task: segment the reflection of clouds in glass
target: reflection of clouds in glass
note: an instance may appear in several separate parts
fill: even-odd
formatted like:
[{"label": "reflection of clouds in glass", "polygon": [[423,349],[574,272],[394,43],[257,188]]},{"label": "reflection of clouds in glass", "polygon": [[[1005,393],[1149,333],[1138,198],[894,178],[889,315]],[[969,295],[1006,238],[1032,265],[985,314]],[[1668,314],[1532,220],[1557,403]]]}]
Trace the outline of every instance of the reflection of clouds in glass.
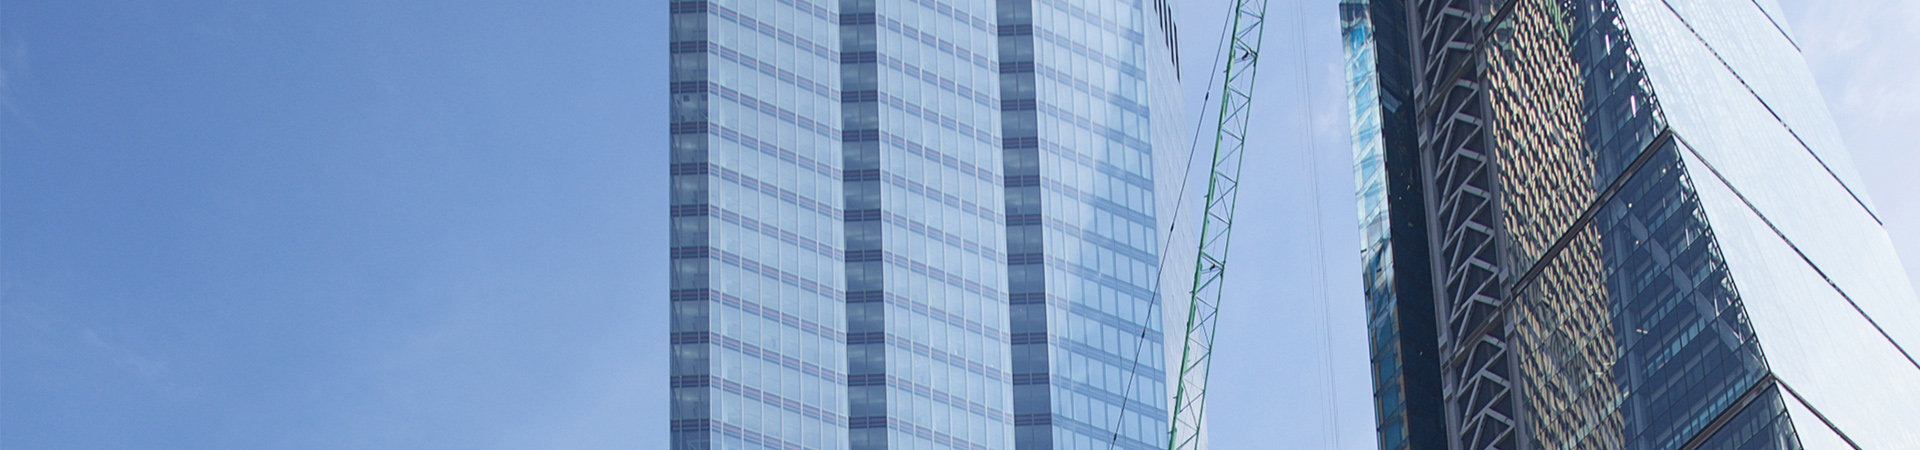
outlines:
[{"label": "reflection of clouds in glass", "polygon": [[[1671,125],[1683,140],[1687,169],[1693,174],[1706,215],[1720,241],[1768,363],[1774,373],[1864,448],[1897,448],[1920,439],[1909,426],[1920,417],[1920,373],[1874,325],[1879,324],[1897,342],[1920,342],[1920,306],[1882,229],[1869,209],[1861,178],[1808,69],[1795,59],[1796,49],[1751,3],[1726,0],[1675,2],[1628,0],[1621,2]],[[1790,413],[1795,428],[1803,433],[1826,426],[1811,415]],[[1797,35],[1810,39],[1819,29],[1800,27]],[[1873,212],[1894,210],[1883,205]]]}]

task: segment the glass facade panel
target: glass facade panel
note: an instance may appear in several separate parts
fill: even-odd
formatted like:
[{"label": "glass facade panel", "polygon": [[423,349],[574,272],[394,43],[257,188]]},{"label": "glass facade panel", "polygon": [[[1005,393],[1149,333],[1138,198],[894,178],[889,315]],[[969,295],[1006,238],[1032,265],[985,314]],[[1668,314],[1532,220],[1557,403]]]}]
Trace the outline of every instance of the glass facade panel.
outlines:
[{"label": "glass facade panel", "polygon": [[1180,130],[1170,5],[1137,1],[1055,2],[1023,0],[831,0],[827,2],[672,1],[672,276],[674,448],[1024,449],[1152,446],[1166,429],[1163,351],[1156,287],[1163,236],[1156,205],[1167,204],[1155,176],[1167,170],[1155,130]]},{"label": "glass facade panel", "polygon": [[[990,62],[995,48],[991,4],[842,0],[841,25],[846,44],[842,61],[846,107],[848,222],[877,232],[878,239],[849,233],[849,317],[857,311],[864,320],[849,326],[850,375],[849,392],[862,391],[868,403],[850,424],[854,449],[915,448],[1005,448],[1011,439],[1010,388],[1005,277],[1005,261],[997,106],[999,81]],[[852,276],[855,263],[869,266],[870,278],[858,283]]]},{"label": "glass facade panel", "polygon": [[[1676,129],[1683,133],[1705,163],[1714,167],[1760,214],[1871,317],[1884,317],[1879,326],[1910,352],[1920,347],[1920,303],[1883,229],[1868,209],[1854,201],[1849,187],[1827,171],[1830,166],[1852,170],[1849,164],[1817,157],[1797,138],[1816,128],[1831,130],[1834,126],[1828,118],[1815,121],[1815,125],[1792,125],[1778,120],[1775,112],[1801,108],[1825,108],[1757,97],[1748,84],[1774,74],[1763,71],[1735,74],[1719,63],[1718,47],[1700,41],[1687,27],[1698,20],[1684,20],[1665,7],[1636,0],[1627,3],[1631,23],[1642,23],[1649,41],[1662,43],[1646,53],[1652,78],[1658,86],[1674,86],[1675,95],[1663,95]],[[1799,58],[1784,52],[1781,58]]]},{"label": "glass facade panel", "polygon": [[1667,139],[1644,162],[1537,276],[1524,281],[1514,322],[1526,402],[1524,414],[1536,448],[1655,449],[1680,448],[1737,405],[1749,391],[1765,391],[1767,369],[1743,309],[1743,303],[1677,149],[1677,140]]},{"label": "glass facade panel", "polygon": [[839,116],[835,43],[838,39],[833,5],[802,2],[675,2],[671,3],[672,124],[672,256],[672,439],[674,448],[838,448],[846,446],[842,298],[839,153],[837,124],[813,119]]},{"label": "glass facade panel", "polygon": [[[1153,201],[1158,257],[1157,304],[1137,305],[1144,321],[1160,321],[1160,330],[1183,330],[1194,272],[1186,270],[1187,262],[1196,260],[1198,249],[1193,224],[1198,222],[1197,201],[1192,201],[1198,191],[1185,189],[1183,184],[1199,178],[1189,178],[1192,136],[1184,114],[1185,102],[1181,84],[1175,11],[1178,3],[1170,0],[1152,0],[1155,19],[1162,24],[1158,32],[1149,32],[1145,64],[1150,128],[1147,140],[1152,144],[1151,160],[1141,162],[1152,165]],[[1179,367],[1180,349],[1174,348],[1182,339],[1163,336],[1161,348],[1166,348],[1160,361],[1168,379],[1160,385],[1161,409],[1171,408],[1178,373],[1165,368]],[[1164,416],[1157,424],[1150,421],[1142,428],[1151,428],[1148,441],[1155,442],[1162,438],[1160,429],[1171,425]],[[1135,348],[1142,358],[1150,357],[1143,348]],[[1144,389],[1144,385],[1136,379],[1134,390]],[[1203,435],[1199,448],[1208,448]],[[1204,422],[1203,416],[1194,422]]]},{"label": "glass facade panel", "polygon": [[[1920,365],[1908,351],[1920,343],[1920,302],[1881,229],[1815,87],[1774,1],[1736,0],[1410,0],[1410,37],[1384,40],[1373,30],[1385,0],[1343,1],[1367,285],[1383,449],[1409,442],[1454,448],[1853,448],[1896,448],[1920,442],[1909,424],[1920,421]],[[1383,306],[1407,302],[1396,279],[1423,272],[1396,263],[1415,239],[1400,226],[1403,204],[1424,207],[1421,245],[1430,259],[1440,375],[1425,375],[1403,362],[1412,317]],[[1416,377],[1441,382],[1447,432],[1438,444],[1412,439],[1397,417]],[[1391,112],[1402,100],[1388,81],[1410,76],[1416,138],[1396,136]],[[1395,143],[1416,145],[1420,176],[1395,178]],[[1403,43],[1414,51],[1410,68],[1381,55]],[[1426,191],[1415,201],[1394,195],[1400,181]]]},{"label": "glass facade panel", "polygon": [[[1708,49],[1718,64],[1712,64],[1703,59],[1687,70],[1704,71],[1718,69],[1729,70],[1738,76],[1731,87],[1738,87],[1768,106],[1764,109],[1793,136],[1782,143],[1799,145],[1819,161],[1806,169],[1828,172],[1849,187],[1849,196],[1871,208],[1872,203],[1867,193],[1857,190],[1862,184],[1809,68],[1801,59],[1793,42],[1774,26],[1775,20],[1752,1],[1712,0],[1669,0],[1661,10],[1649,10],[1642,14],[1664,13],[1681,18],[1692,29],[1686,31]],[[1641,8],[1652,5],[1638,2],[1627,2],[1628,7]],[[1725,80],[1698,80],[1702,82],[1721,83]]]},{"label": "glass facade panel", "polygon": [[1379,449],[1444,449],[1445,426],[1433,316],[1431,261],[1427,253],[1427,229],[1418,150],[1414,144],[1413,110],[1405,102],[1412,97],[1405,2],[1397,0],[1345,0],[1340,4],[1347,66],[1356,188],[1361,228],[1361,250]]},{"label": "glass facade panel", "polygon": [[[1857,183],[1836,137],[1832,124],[1794,47],[1778,34],[1752,30],[1769,18],[1738,2],[1676,2],[1671,9],[1660,2],[1625,0],[1628,21],[1648,44],[1649,76],[1660,90],[1675,129],[1688,139],[1690,166],[1713,172],[1718,183],[1703,183],[1702,196],[1715,223],[1727,223],[1728,259],[1742,285],[1767,284],[1769,288],[1751,295],[1751,315],[1772,367],[1786,383],[1863,447],[1900,447],[1920,440],[1909,424],[1920,418],[1920,364],[1913,363],[1912,352],[1920,346],[1920,302]],[[1800,431],[1826,426],[1806,415],[1792,415]]]},{"label": "glass facade panel", "polygon": [[[1025,449],[1159,448],[1167,426],[1164,336],[1160,317],[1149,312],[1158,301],[1162,242],[1159,227],[1154,115],[1149,90],[1175,90],[1172,85],[1152,86],[1152,71],[1171,70],[1171,59],[1150,58],[1149,38],[1167,36],[1154,26],[1161,12],[1143,1],[1082,2],[1039,0],[1015,3],[1009,23],[1031,34],[1002,42],[1014,49],[1031,44],[1031,72],[1002,72],[1033,82],[1032,112],[1008,107],[1007,116],[1033,117],[1032,146],[1008,145],[1008,154],[1034,163],[1007,170],[1028,170],[1039,207],[1017,219],[1042,236],[1037,247],[1024,248],[1028,283],[1014,285],[1016,307],[1045,318],[1044,327],[1024,328],[1015,346],[1027,345],[1036,364],[1015,370],[1032,395],[1021,419]],[[1009,127],[1010,141],[1021,138]]]},{"label": "glass facade panel", "polygon": [[[1920,372],[1838,291],[1768,226],[1723,179],[1716,178],[1698,183],[1704,208],[1719,233],[1728,265],[1741,285],[1756,335],[1766,350],[1768,363],[1777,377],[1798,393],[1796,407],[1816,409],[1863,448],[1903,448],[1920,441],[1920,431],[1911,425],[1920,414]],[[1796,428],[1803,433],[1833,433],[1813,414],[1790,414]],[[1707,167],[1694,151],[1684,152],[1689,167]],[[1807,449],[1845,448],[1808,440]]]}]

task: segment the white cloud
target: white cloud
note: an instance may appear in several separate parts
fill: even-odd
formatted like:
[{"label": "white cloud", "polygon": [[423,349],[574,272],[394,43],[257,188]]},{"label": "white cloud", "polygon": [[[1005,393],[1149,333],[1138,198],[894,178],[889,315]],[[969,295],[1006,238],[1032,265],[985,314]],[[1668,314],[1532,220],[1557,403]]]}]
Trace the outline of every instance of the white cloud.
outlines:
[{"label": "white cloud", "polygon": [[0,34],[0,111],[20,119],[28,125],[33,126],[14,103],[14,90],[16,86],[28,73],[28,49],[25,43],[15,34]]},{"label": "white cloud", "polygon": [[146,357],[112,344],[103,339],[97,332],[90,328],[82,328],[81,333],[82,339],[89,345],[100,351],[116,365],[128,370],[150,384],[158,386],[161,382],[161,378],[169,372],[168,366],[165,361],[156,358]]}]

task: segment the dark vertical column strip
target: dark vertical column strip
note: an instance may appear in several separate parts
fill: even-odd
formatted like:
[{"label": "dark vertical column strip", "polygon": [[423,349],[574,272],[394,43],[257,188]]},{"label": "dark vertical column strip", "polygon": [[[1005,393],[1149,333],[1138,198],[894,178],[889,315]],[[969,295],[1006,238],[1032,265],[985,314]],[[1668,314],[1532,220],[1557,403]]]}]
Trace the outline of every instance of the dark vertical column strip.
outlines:
[{"label": "dark vertical column strip", "polygon": [[841,0],[840,35],[842,94],[843,191],[845,196],[846,298],[849,446],[852,450],[878,450],[887,448],[887,395],[884,271],[882,235],[879,110],[876,18],[874,0]]},{"label": "dark vertical column strip", "polygon": [[707,110],[707,4],[703,1],[677,1],[670,3],[670,240],[670,396],[670,449],[701,450],[711,448],[712,412],[709,391],[711,370],[708,317],[710,301],[708,282]]},{"label": "dark vertical column strip", "polygon": [[1391,343],[1398,347],[1393,363],[1401,374],[1394,380],[1401,417],[1396,417],[1397,436],[1403,441],[1393,447],[1411,450],[1445,450],[1446,446],[1446,413],[1440,373],[1440,346],[1434,318],[1434,288],[1427,234],[1427,190],[1421,181],[1421,153],[1413,103],[1413,61],[1407,0],[1375,0],[1367,3],[1367,20],[1373,29],[1380,108],[1380,149],[1388,199],[1388,247],[1382,250],[1390,263],[1392,303],[1379,311],[1392,331]]},{"label": "dark vertical column strip", "polygon": [[1048,344],[1047,295],[1045,291],[1043,233],[1034,64],[1034,44],[1032,0],[998,0],[996,7],[1001,105],[1008,270],[1011,346],[1015,423],[1015,448],[1022,450],[1044,450],[1053,448]]}]

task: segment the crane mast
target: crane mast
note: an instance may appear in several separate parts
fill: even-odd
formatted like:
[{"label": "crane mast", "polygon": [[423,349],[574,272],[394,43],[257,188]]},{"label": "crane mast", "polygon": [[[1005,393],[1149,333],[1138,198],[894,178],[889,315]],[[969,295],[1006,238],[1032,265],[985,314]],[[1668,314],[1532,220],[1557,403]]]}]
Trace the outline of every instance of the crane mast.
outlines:
[{"label": "crane mast", "polygon": [[1268,0],[1234,0],[1234,9],[1229,20],[1230,42],[1221,69],[1224,76],[1209,179],[1204,201],[1193,285],[1190,293],[1178,381],[1173,400],[1168,450],[1194,450],[1200,448],[1210,365],[1230,241],[1242,162],[1250,123],[1249,114]]}]

